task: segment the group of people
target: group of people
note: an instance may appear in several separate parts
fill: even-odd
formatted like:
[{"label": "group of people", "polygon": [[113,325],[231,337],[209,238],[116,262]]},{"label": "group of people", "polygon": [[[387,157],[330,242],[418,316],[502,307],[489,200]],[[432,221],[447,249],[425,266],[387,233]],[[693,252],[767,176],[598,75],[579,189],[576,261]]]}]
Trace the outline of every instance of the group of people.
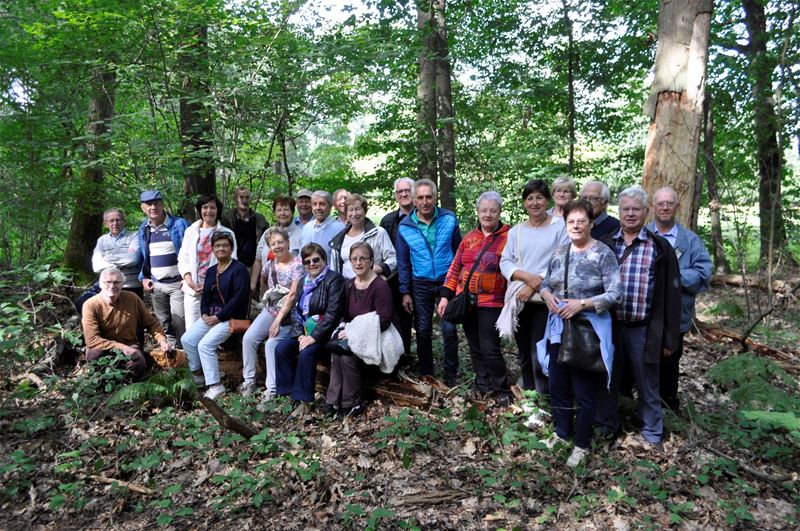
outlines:
[{"label": "group of people", "polygon": [[[402,178],[393,183],[397,206],[376,225],[368,218],[368,200],[358,193],[300,190],[295,197],[280,195],[272,200],[273,226],[250,207],[251,193],[242,187],[234,191],[235,208],[226,212],[216,196],[200,196],[196,205],[198,220],[192,224],[165,212],[161,192],[144,191],[139,198],[145,217],[136,235],[124,228],[124,213],[112,208],[103,217],[110,232],[99,239],[93,258],[94,270],[100,272],[100,293],[88,301],[82,313],[88,360],[117,347],[130,356],[135,377],[145,369],[140,328],[146,328],[163,347],[183,346],[195,381],[212,400],[224,394],[216,353],[220,344],[242,329],[243,395],[255,394],[257,350],[263,345],[267,371],[259,408],[278,394],[303,402],[313,402],[318,360],[330,364],[330,378],[324,406],[327,414],[357,416],[363,411],[362,382],[368,364],[391,374],[401,354],[409,355],[414,328],[418,374],[434,376],[433,325],[437,315],[443,346],[442,377],[447,386],[459,385],[458,326],[444,317],[457,298],[469,300],[463,326],[475,376],[473,391],[505,406],[512,400],[511,383],[500,343],[503,336],[516,341],[521,386],[549,402],[556,432],[544,443],[550,447],[572,440],[575,446],[567,463],[574,467],[585,459],[594,429],[611,438],[619,431],[618,396],[636,387],[644,440],[658,450],[663,437],[662,403],[677,410],[679,364],[685,334],[693,321],[695,295],[708,287],[712,262],[699,236],[677,223],[678,195],[671,187],[657,190],[651,202],[642,188],[629,187],[618,194],[620,219],[607,213],[611,192],[603,182],[587,181],[579,193],[574,179],[560,176],[550,185],[539,179],[529,181],[520,193],[527,219],[511,228],[502,221],[503,198],[496,191],[483,192],[476,200],[478,225],[463,236],[456,214],[439,206],[435,182]],[[571,364],[562,345],[579,321],[588,323],[599,342],[600,358],[592,369]],[[149,291],[157,319],[148,316],[140,297]],[[255,315],[250,315],[252,298],[259,301]],[[645,224],[651,209],[655,220]]]}]

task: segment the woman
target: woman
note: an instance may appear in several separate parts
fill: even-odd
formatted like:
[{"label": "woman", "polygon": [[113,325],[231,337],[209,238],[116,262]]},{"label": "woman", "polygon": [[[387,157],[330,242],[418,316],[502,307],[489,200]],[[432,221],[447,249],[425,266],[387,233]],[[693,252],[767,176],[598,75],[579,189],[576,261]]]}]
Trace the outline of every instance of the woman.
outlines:
[{"label": "woman", "polygon": [[[294,223],[293,215],[296,203],[294,199],[287,195],[278,195],[273,200],[272,207],[275,220],[275,227],[283,228],[289,234],[288,249],[295,256],[299,255],[300,241],[302,229],[300,225]],[[270,248],[267,237],[267,231],[265,231],[258,243],[255,260],[251,272],[250,282],[251,290],[255,292],[263,266],[270,260]]]},{"label": "woman", "polygon": [[477,306],[463,326],[469,347],[475,376],[475,386],[477,393],[494,395],[500,405],[504,406],[510,403],[512,396],[507,376],[507,368],[502,355],[500,336],[495,326],[502,309],[507,282],[500,272],[500,258],[507,241],[509,226],[499,220],[503,201],[498,192],[488,191],[480,195],[476,203],[479,226],[467,234],[461,242],[447,274],[437,312],[442,317],[450,299],[465,290],[476,296]]},{"label": "woman", "polygon": [[[178,267],[179,273],[183,279],[182,289],[184,296],[185,325],[187,331],[200,317],[200,306],[204,283],[208,269],[218,262],[212,252],[211,240],[214,234],[224,232],[233,235],[232,231],[221,224],[220,220],[223,209],[222,202],[214,195],[201,195],[196,204],[196,209],[199,219],[186,229],[181,247],[178,256]],[[235,260],[237,250],[234,239],[233,251],[232,256]]]},{"label": "woman", "polygon": [[[288,232],[282,227],[272,227],[266,231],[265,235],[274,258],[266,262],[261,272],[261,283],[269,294],[264,301],[264,307],[243,336],[243,375],[244,381],[240,389],[243,395],[250,396],[255,390],[256,357],[258,346],[265,338],[270,337],[265,345],[266,375],[266,389],[262,396],[262,402],[268,402],[275,394],[275,348],[280,340],[289,333],[291,324],[288,318],[294,303],[298,283],[305,272],[301,259],[289,251],[290,239]],[[286,293],[277,307],[281,291]]]},{"label": "woman", "polygon": [[545,275],[553,251],[568,241],[563,220],[555,219],[547,213],[547,205],[551,197],[546,183],[540,179],[528,181],[522,192],[522,199],[529,218],[509,230],[507,244],[503,250],[500,262],[500,268],[503,275],[510,283],[507,297],[513,294],[519,304],[525,305],[518,316],[518,328],[515,335],[522,379],[522,387],[527,390],[535,389],[540,395],[546,395],[548,391],[548,382],[535,356],[535,345],[542,338],[547,318],[547,308],[540,298],[538,292]]},{"label": "woman", "polygon": [[569,202],[573,200],[577,197],[577,185],[575,180],[567,176],[558,176],[553,182],[551,187],[554,200],[554,206],[547,211],[555,219],[564,217],[563,210],[564,206]]},{"label": "woman", "polygon": [[[591,233],[594,217],[591,205],[587,200],[581,199],[567,204],[564,209],[568,235],[572,243],[559,248],[553,255],[540,293],[550,312],[545,343],[549,357],[549,372],[552,415],[557,432],[543,443],[551,449],[556,443],[565,441],[572,435],[575,445],[566,465],[575,468],[588,454],[595,412],[596,396],[599,389],[610,380],[613,355],[609,309],[621,301],[622,291],[619,266],[615,253],[606,245],[593,239]],[[572,318],[579,313],[588,318],[605,348],[604,362],[607,372],[594,372],[559,364],[560,327],[554,325],[557,320]],[[564,289],[565,265],[567,272],[567,293]]]},{"label": "woman", "polygon": [[[344,315],[344,323],[352,322],[356,317],[375,311],[379,319],[381,332],[387,330],[391,325],[395,324],[391,290],[387,282],[375,272],[373,251],[370,245],[364,242],[356,242],[349,249],[349,260],[356,276],[348,285],[346,299],[346,309]],[[351,352],[338,349],[330,351],[331,360],[330,381],[326,396],[326,413],[331,416],[357,416],[363,413],[361,374],[363,363],[360,358]],[[348,336],[341,325],[340,330],[335,336],[338,340],[347,340]]]},{"label": "woman", "polygon": [[397,264],[395,248],[388,233],[381,226],[376,226],[366,216],[368,204],[365,198],[359,194],[350,194],[345,201],[348,222],[344,229],[330,241],[331,251],[331,268],[341,274],[347,279],[355,278],[355,273],[349,259],[349,248],[357,242],[366,242],[372,247],[375,258],[373,266],[374,272],[387,278],[395,272]]},{"label": "woman", "polygon": [[305,402],[313,402],[316,376],[316,364],[318,355],[322,356],[324,352],[323,347],[330,339],[344,313],[345,283],[342,276],[329,268],[326,263],[327,257],[325,251],[319,244],[310,243],[301,248],[301,255],[306,272],[301,282],[298,283],[295,299],[291,314],[292,328],[288,336],[281,340],[276,349],[276,390],[278,395],[290,395],[292,399]]},{"label": "woman", "polygon": [[215,399],[224,394],[226,390],[220,379],[217,355],[217,348],[231,336],[229,319],[244,319],[247,315],[249,303],[249,275],[246,267],[232,257],[235,240],[234,236],[228,231],[218,231],[211,238],[212,249],[217,263],[208,269],[202,292],[201,303],[201,316],[181,338],[194,380],[197,385],[205,384],[208,388],[204,396],[210,399]]}]

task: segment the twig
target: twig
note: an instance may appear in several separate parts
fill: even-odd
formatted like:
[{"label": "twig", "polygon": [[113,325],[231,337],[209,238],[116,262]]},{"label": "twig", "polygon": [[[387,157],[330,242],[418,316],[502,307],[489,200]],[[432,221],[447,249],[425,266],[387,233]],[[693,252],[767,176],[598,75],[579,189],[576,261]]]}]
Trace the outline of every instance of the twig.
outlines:
[{"label": "twig", "polygon": [[786,296],[780,299],[777,303],[773,301],[768,309],[764,311],[751,322],[742,334],[740,342],[743,347],[746,348],[746,341],[756,326],[766,317],[778,309],[782,309],[791,296],[795,294],[800,288],[800,283],[798,283],[790,290],[788,290]]},{"label": "twig", "polygon": [[122,487],[125,487],[134,492],[146,495],[152,495],[154,491],[143,486],[120,480],[98,475],[89,475],[86,477],[98,482],[112,485],[116,484]]},{"label": "twig", "polygon": [[442,491],[416,495],[400,496],[392,499],[388,502],[393,506],[404,505],[413,505],[417,504],[432,505],[460,500],[473,495],[467,491],[460,491],[451,490],[449,491]]},{"label": "twig", "polygon": [[232,417],[219,407],[214,400],[209,399],[204,396],[199,399],[202,404],[211,414],[221,426],[242,436],[248,440],[259,433],[248,425],[239,420]]},{"label": "twig", "polygon": [[770,482],[777,483],[781,483],[792,480],[794,475],[789,473],[783,474],[770,474],[730,456],[708,445],[702,445],[703,448],[721,457],[734,462],[744,470],[757,478]]}]

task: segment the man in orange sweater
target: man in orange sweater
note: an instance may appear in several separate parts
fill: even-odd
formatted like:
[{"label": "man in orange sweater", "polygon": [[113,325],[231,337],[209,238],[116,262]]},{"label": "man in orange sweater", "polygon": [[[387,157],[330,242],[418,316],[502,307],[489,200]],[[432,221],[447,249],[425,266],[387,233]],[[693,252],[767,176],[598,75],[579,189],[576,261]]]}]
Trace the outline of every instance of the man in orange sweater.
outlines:
[{"label": "man in orange sweater", "polygon": [[172,349],[160,324],[146,308],[140,298],[134,294],[121,289],[125,277],[119,269],[112,267],[102,271],[100,278],[101,292],[84,303],[82,323],[86,347],[85,360],[92,361],[110,353],[114,349],[119,350],[129,357],[127,366],[133,380],[140,380],[146,372],[148,364],[143,351],[143,346],[137,336],[137,330],[144,327],[166,352]]}]

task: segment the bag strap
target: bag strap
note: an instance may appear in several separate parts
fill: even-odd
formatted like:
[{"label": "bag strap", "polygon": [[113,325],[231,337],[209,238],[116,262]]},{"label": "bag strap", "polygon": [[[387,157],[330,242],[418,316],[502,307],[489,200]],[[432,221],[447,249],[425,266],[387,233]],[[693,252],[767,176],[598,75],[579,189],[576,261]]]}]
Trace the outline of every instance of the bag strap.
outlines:
[{"label": "bag strap", "polygon": [[478,255],[474,261],[471,269],[465,282],[465,288],[469,294],[469,288],[471,279],[480,262],[480,260],[489,247],[494,241],[494,234],[493,234],[486,238],[489,239],[488,243],[483,247]]},{"label": "bag strap", "polygon": [[637,237],[630,245],[626,246],[622,256],[618,258],[618,263],[621,265],[628,258],[640,241]]},{"label": "bag strap", "polygon": [[567,248],[565,260],[564,271],[564,298],[569,298],[568,289],[568,272],[570,252],[571,246],[571,242]]},{"label": "bag strap", "polygon": [[[220,277],[219,266],[217,263],[216,278],[216,287],[221,299],[223,303],[223,306],[226,305],[225,299],[220,287]],[[250,319],[250,312],[251,308],[250,299],[248,295],[247,314],[245,319]]]}]

